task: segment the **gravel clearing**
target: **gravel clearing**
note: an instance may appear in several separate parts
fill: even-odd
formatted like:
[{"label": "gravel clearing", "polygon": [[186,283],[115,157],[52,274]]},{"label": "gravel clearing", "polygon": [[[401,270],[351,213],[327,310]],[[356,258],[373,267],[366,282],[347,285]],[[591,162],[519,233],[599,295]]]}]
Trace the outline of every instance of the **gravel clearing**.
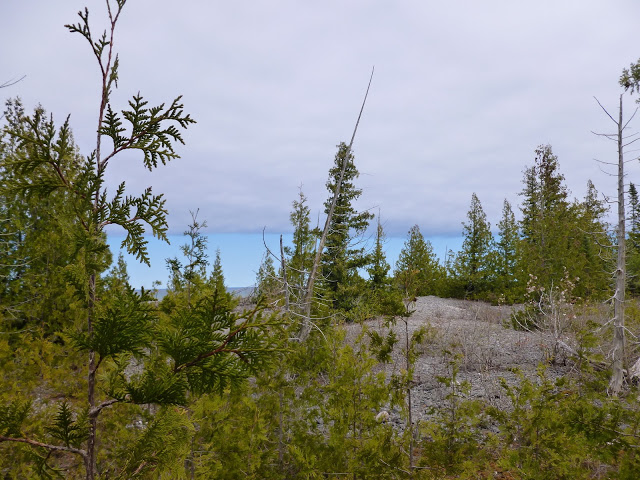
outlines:
[{"label": "gravel clearing", "polygon": [[[379,366],[389,375],[396,373],[406,367],[402,351],[405,341],[405,327],[410,335],[421,326],[429,326],[433,329],[432,340],[425,345],[415,364],[414,384],[412,388],[413,418],[418,419],[426,418],[430,408],[440,405],[447,393],[447,388],[436,380],[438,376],[450,376],[449,360],[453,357],[443,354],[445,350],[460,355],[458,382],[468,381],[471,386],[469,398],[481,399],[499,408],[506,408],[510,403],[499,383],[502,377],[510,384],[518,384],[518,378],[512,369],[517,368],[528,378],[535,378],[539,363],[547,363],[547,376],[553,378],[564,375],[572,369],[572,362],[559,356],[554,364],[548,364],[554,340],[542,333],[517,331],[507,326],[513,306],[493,306],[486,303],[428,296],[418,298],[410,308],[414,312],[408,319],[406,327],[404,320],[398,320],[395,325],[387,327],[382,319],[369,320],[364,324],[369,328],[386,334],[391,327],[395,330],[399,340],[391,363]],[[347,339],[352,339],[361,332],[362,325],[349,324],[347,328]]]}]

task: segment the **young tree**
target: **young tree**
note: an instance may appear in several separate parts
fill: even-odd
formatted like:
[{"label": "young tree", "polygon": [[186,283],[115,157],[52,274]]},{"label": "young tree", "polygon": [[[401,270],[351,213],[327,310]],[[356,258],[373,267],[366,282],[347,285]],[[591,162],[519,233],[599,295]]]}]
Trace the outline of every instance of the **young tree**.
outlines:
[{"label": "young tree", "polygon": [[386,237],[380,219],[380,215],[378,215],[378,219],[374,250],[371,257],[371,262],[367,270],[369,277],[369,285],[374,290],[386,288],[389,284],[388,273],[390,269],[390,266],[386,260],[386,255],[384,249],[384,242]]},{"label": "young tree", "polygon": [[293,234],[292,245],[283,248],[287,257],[286,262],[287,283],[290,291],[290,303],[299,314],[304,311],[303,304],[306,284],[311,270],[315,253],[317,239],[319,235],[318,229],[312,229],[310,225],[310,210],[307,204],[307,198],[300,187],[298,195],[298,199],[293,201],[292,205],[293,209],[290,214],[290,222],[294,229]]},{"label": "young tree", "polygon": [[235,305],[232,294],[227,291],[225,278],[222,266],[220,249],[217,248],[211,274],[207,282],[208,289],[211,297],[213,311],[220,312],[230,312]]},{"label": "young tree", "polygon": [[516,287],[516,270],[518,258],[518,248],[519,236],[518,225],[510,203],[505,199],[504,201],[501,220],[498,224],[498,239],[495,243],[496,279],[496,293],[504,295],[504,297],[511,301],[515,300],[517,294],[513,291]]},{"label": "young tree", "polygon": [[395,266],[394,278],[406,298],[411,298],[417,296],[438,294],[443,273],[430,242],[425,240],[418,226],[414,225],[409,231],[408,235]]},{"label": "young tree", "polygon": [[371,262],[367,270],[369,277],[367,284],[368,288],[365,302],[369,308],[365,314],[400,315],[404,312],[404,308],[401,294],[398,289],[394,288],[393,281],[389,276],[390,266],[386,259],[386,254],[384,250],[385,232],[380,220],[380,215],[378,215],[378,221],[374,249],[371,255]]},{"label": "young tree", "polygon": [[169,284],[171,292],[178,293],[185,290],[187,305],[191,306],[191,291],[197,284],[202,283],[206,275],[206,268],[208,264],[207,244],[208,238],[202,234],[201,230],[207,226],[206,221],[200,222],[197,219],[198,211],[191,212],[192,222],[183,234],[189,238],[189,242],[181,246],[180,249],[186,261],[185,265],[176,257],[165,260],[171,275]]},{"label": "young tree", "polygon": [[282,292],[281,283],[277,275],[272,257],[268,251],[263,257],[262,261],[256,276],[256,286],[253,296],[259,301],[257,302],[263,301],[267,303],[271,303],[279,297]]},{"label": "young tree", "polygon": [[472,297],[480,295],[488,289],[495,276],[493,270],[492,251],[493,237],[490,230],[490,225],[487,220],[478,196],[473,192],[470,208],[467,214],[468,223],[463,222],[463,245],[454,262],[453,269],[454,277],[463,290],[465,297]]}]

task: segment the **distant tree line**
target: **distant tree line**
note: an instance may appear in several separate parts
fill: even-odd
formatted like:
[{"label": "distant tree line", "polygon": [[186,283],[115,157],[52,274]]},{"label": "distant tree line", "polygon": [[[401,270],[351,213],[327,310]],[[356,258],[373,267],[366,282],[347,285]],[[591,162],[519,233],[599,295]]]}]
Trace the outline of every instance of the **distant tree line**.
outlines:
[{"label": "distant tree line", "polygon": [[[473,193],[466,221],[462,222],[462,246],[459,252],[449,251],[443,262],[438,259],[430,242],[426,240],[418,225],[412,226],[392,272],[384,250],[385,232],[379,218],[369,248],[365,248],[364,232],[368,231],[374,214],[356,212],[351,204],[363,193],[353,185],[358,174],[351,155],[337,214],[322,259],[322,274],[317,296],[317,309],[324,307],[340,312],[349,320],[382,314],[393,314],[401,311],[402,299],[427,295],[490,301],[494,303],[512,304],[527,301],[531,284],[551,287],[569,276],[575,285],[571,295],[584,300],[601,300],[607,296],[614,264],[611,248],[614,238],[606,219],[607,205],[591,181],[587,182],[584,200],[571,199],[556,156],[548,144],[536,148],[533,165],[525,168],[520,203],[521,219],[517,220],[511,204],[506,198],[495,236],[477,194]],[[300,300],[299,295],[314,255],[319,232],[310,227],[309,207],[301,190],[292,210],[293,245],[284,249],[290,298],[294,304]],[[283,273],[278,255],[267,255],[257,275],[257,294],[266,296],[270,302],[283,302]],[[629,200],[632,206],[630,239],[636,239],[640,226],[637,190],[632,183],[629,190]],[[630,272],[635,279],[634,262],[638,261],[632,250],[629,259]],[[336,174],[336,166],[331,170],[327,187],[330,193]],[[344,147],[342,143],[336,156],[337,166]]]}]

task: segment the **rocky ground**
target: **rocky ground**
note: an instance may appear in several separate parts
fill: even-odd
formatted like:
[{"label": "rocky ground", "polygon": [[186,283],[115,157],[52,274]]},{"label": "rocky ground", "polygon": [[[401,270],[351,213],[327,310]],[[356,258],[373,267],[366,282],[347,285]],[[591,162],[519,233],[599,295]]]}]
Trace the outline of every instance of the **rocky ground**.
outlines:
[{"label": "rocky ground", "polygon": [[[366,321],[367,327],[386,333],[389,328],[395,328],[399,341],[394,354],[394,361],[381,367],[389,374],[405,367],[403,351],[406,327],[410,335],[423,325],[431,329],[430,340],[422,348],[422,352],[415,364],[415,385],[412,389],[413,418],[423,418],[429,415],[429,409],[441,403],[448,392],[446,387],[437,380],[437,376],[450,376],[451,368],[449,364],[452,356],[442,353],[446,350],[459,355],[459,365],[458,382],[468,381],[471,387],[468,397],[482,399],[498,407],[507,408],[509,402],[500,383],[501,378],[514,385],[519,380],[513,368],[519,369],[526,377],[535,378],[539,363],[547,364],[547,376],[552,378],[569,373],[574,366],[563,351],[555,352],[556,340],[548,334],[515,330],[509,327],[512,306],[494,306],[484,303],[428,296],[419,298],[411,307],[413,312],[406,326],[403,320],[398,320],[394,326],[388,326],[380,319]],[[354,338],[361,331],[362,325],[348,325],[348,338]],[[555,354],[555,362],[548,361]]]}]

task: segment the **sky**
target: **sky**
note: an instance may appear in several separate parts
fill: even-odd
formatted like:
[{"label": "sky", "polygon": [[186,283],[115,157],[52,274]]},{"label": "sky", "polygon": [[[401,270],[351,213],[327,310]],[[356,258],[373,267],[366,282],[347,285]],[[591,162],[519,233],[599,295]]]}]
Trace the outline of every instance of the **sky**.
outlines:
[{"label": "sky", "polygon": [[[604,195],[614,195],[616,183],[596,160],[615,161],[615,145],[591,133],[612,131],[613,125],[594,100],[594,96],[616,116],[621,70],[640,58],[640,1],[546,0],[499,1],[355,0],[308,2],[290,0],[210,1],[128,0],[117,27],[114,44],[120,60],[119,85],[112,98],[113,108],[124,109],[129,98],[139,92],[154,105],[179,96],[197,123],[184,132],[185,145],[176,147],[181,158],[149,173],[136,153],[119,156],[109,167],[108,185],[111,191],[124,179],[131,195],[150,187],[166,196],[172,245],[151,244],[153,268],[137,267],[134,260],[127,261],[134,285],[167,280],[164,258],[175,256],[193,211],[199,209],[199,219],[207,220],[212,258],[219,247],[228,285],[251,285],[264,250],[262,233],[274,249],[281,233],[290,238],[289,211],[301,185],[316,222],[327,194],[325,185],[338,142],[349,141],[373,66],[376,70],[354,145],[355,163],[361,174],[356,184],[364,190],[357,207],[379,212],[389,240],[388,260],[393,264],[410,227],[416,223],[438,253],[457,245],[472,193],[476,192],[493,227],[498,224],[505,197],[518,209],[523,169],[533,163],[536,146],[551,143],[573,197],[583,198],[589,178]],[[80,151],[88,155],[95,147],[100,76],[86,40],[65,30],[64,24],[78,22],[77,11],[88,6],[94,33],[106,27],[106,8],[103,0],[3,0],[0,5],[0,83],[27,75],[21,82],[0,91],[2,99],[20,96],[28,110],[40,104],[61,124],[68,115]],[[626,113],[634,111],[636,98],[625,96]],[[110,243],[117,247],[122,232],[111,230]]]}]

